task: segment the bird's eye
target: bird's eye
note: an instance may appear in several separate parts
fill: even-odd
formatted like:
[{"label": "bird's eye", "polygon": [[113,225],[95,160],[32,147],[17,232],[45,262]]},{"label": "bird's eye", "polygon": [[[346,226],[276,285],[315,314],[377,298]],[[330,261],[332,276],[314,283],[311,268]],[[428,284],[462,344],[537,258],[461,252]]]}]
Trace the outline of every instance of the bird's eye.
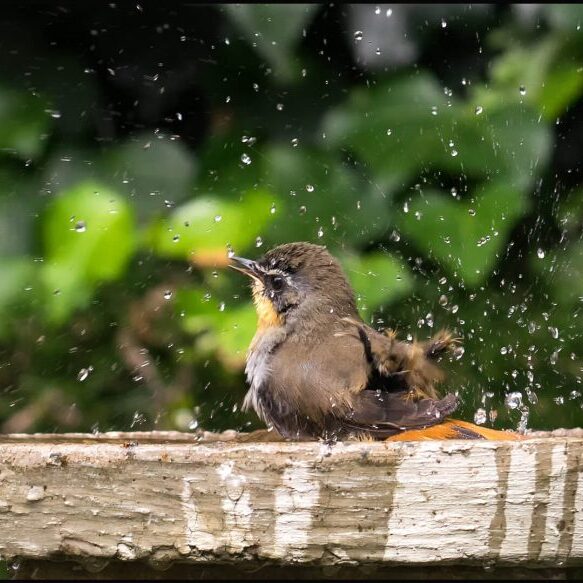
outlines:
[{"label": "bird's eye", "polygon": [[285,282],[283,277],[279,276],[276,276],[272,278],[271,286],[273,290],[277,292],[282,290]]}]

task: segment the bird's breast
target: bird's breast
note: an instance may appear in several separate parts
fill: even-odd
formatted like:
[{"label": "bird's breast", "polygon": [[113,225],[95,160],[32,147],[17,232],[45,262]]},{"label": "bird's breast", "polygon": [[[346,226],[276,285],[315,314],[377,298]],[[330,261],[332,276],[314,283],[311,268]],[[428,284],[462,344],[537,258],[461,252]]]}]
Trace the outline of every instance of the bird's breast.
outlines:
[{"label": "bird's breast", "polygon": [[271,371],[270,363],[274,351],[277,347],[286,338],[286,333],[283,327],[272,326],[266,329],[260,329],[256,334],[251,344],[247,357],[247,362],[245,371],[250,387],[243,404],[244,409],[253,408],[260,417],[264,417],[263,407],[261,405],[259,395],[260,389],[267,384]]}]

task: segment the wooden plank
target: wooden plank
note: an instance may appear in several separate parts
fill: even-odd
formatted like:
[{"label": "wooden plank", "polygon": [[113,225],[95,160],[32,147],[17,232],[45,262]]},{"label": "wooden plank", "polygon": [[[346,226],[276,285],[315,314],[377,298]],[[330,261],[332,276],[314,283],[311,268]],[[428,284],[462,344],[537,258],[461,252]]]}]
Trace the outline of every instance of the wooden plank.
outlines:
[{"label": "wooden plank", "polygon": [[583,487],[579,485],[582,468],[583,437],[534,438],[520,442],[348,442],[331,445],[316,442],[240,443],[229,433],[224,438],[157,433],[60,436],[10,436],[0,439],[0,557],[22,561],[75,560],[94,573],[117,562],[137,561],[161,570],[177,562],[198,567],[224,565],[318,568],[357,567],[383,568],[474,567],[481,569],[571,568],[583,565]]}]

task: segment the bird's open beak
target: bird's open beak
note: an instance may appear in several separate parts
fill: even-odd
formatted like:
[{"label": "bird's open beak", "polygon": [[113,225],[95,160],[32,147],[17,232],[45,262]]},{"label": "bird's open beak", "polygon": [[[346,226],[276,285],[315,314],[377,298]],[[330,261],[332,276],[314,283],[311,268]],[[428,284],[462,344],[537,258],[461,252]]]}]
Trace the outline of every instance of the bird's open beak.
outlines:
[{"label": "bird's open beak", "polygon": [[243,273],[255,279],[260,280],[263,273],[263,271],[255,261],[249,259],[233,256],[231,259],[232,263],[228,266]]}]

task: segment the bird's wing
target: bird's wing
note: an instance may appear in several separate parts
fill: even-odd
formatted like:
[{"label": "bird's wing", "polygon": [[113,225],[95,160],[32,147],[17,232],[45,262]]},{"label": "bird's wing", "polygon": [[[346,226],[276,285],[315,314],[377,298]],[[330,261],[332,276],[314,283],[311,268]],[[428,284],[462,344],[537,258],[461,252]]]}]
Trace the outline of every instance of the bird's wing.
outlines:
[{"label": "bird's wing", "polygon": [[271,364],[270,389],[279,405],[325,425],[337,426],[347,433],[355,434],[364,433],[379,437],[386,437],[407,429],[422,428],[439,423],[457,407],[457,398],[453,395],[447,395],[444,399],[412,398],[409,392],[393,382],[390,377],[381,377],[366,353],[366,348],[355,328],[351,327],[343,333],[303,343],[286,343],[275,353]]},{"label": "bird's wing", "polygon": [[443,372],[433,363],[434,359],[453,345],[455,341],[448,332],[441,332],[427,343],[409,342],[398,341],[394,333],[383,334],[375,330],[360,320],[347,318],[342,321],[350,328],[341,333],[348,334],[357,334],[363,346],[366,357],[373,371],[381,380],[375,383],[376,387],[392,390],[412,391],[420,397],[438,398],[438,394],[435,388],[436,384],[443,379]]},{"label": "bird's wing", "polygon": [[457,398],[452,393],[439,400],[428,398],[417,400],[410,399],[402,392],[393,393],[384,391],[364,390],[354,397],[351,409],[348,413],[336,419],[347,432],[357,434],[364,434],[379,438],[388,437],[405,430],[426,428],[443,422],[447,416],[454,412],[458,403]]}]

